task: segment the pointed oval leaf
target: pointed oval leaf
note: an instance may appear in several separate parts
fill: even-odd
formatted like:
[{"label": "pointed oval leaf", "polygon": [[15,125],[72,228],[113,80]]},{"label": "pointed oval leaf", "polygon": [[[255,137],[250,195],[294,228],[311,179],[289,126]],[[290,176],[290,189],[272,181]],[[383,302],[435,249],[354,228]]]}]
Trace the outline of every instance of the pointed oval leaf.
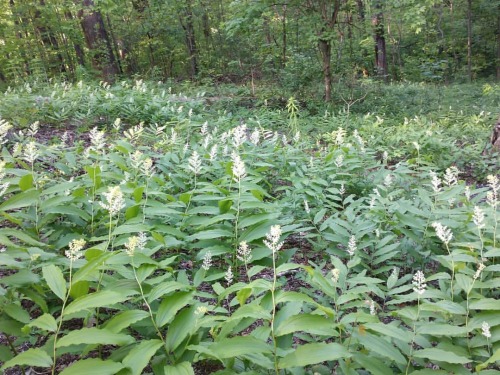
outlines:
[{"label": "pointed oval leaf", "polygon": [[455,354],[455,353],[436,348],[427,348],[414,352],[413,357],[427,359],[431,361],[447,362],[448,363],[463,364],[468,363],[473,361],[468,358]]},{"label": "pointed oval leaf", "polygon": [[96,358],[90,358],[88,359],[80,360],[63,370],[59,375],[111,375],[115,374],[119,371],[125,367],[121,364],[110,360],[103,360]]},{"label": "pointed oval leaf", "polygon": [[335,343],[325,344],[327,343],[312,343],[300,346],[293,352],[288,354],[279,361],[279,368],[284,369],[294,367],[302,367],[323,362],[336,360],[344,358],[348,358],[352,356],[343,346]]},{"label": "pointed oval leaf", "polygon": [[109,319],[104,327],[111,332],[118,333],[132,324],[141,320],[149,316],[148,312],[141,310],[128,310],[120,313],[114,316],[110,320]]},{"label": "pointed oval leaf", "polygon": [[276,336],[282,336],[290,333],[299,332],[305,332],[318,335],[335,335],[335,330],[333,329],[334,323],[330,320],[321,315],[305,314],[301,314],[297,315],[294,315],[282,322],[278,327],[275,333]]},{"label": "pointed oval leaf", "polygon": [[72,331],[58,340],[56,347],[58,348],[72,345],[87,344],[110,345],[115,345],[119,346],[129,344],[135,342],[134,338],[126,334],[114,333],[105,329],[100,329],[93,327],[91,328],[83,328],[79,330]]},{"label": "pointed oval leaf", "polygon": [[194,370],[191,364],[187,362],[183,362],[173,366],[165,366],[164,369],[164,375],[195,375]]},{"label": "pointed oval leaf", "polygon": [[0,205],[0,211],[5,211],[22,208],[30,206],[36,203],[41,193],[37,190],[28,190],[17,194],[13,196],[9,199],[4,202]]},{"label": "pointed oval leaf", "polygon": [[18,365],[22,366],[25,365],[29,366],[46,367],[51,367],[53,362],[51,357],[44,351],[38,348],[33,348],[25,351],[8,361],[1,367],[1,370],[12,367]]},{"label": "pointed oval leaf", "polygon": [[42,315],[27,325],[30,327],[35,327],[51,332],[55,332],[57,329],[57,324],[55,318],[50,314],[47,313]]},{"label": "pointed oval leaf", "polygon": [[65,300],[67,290],[66,286],[66,282],[63,275],[62,271],[57,267],[52,264],[42,268],[42,272],[43,276],[52,292],[62,300]]},{"label": "pointed oval leaf", "polygon": [[143,341],[132,349],[123,360],[122,363],[131,371],[132,375],[140,375],[143,369],[147,366],[151,359],[159,348],[163,345],[161,340],[155,339]]},{"label": "pointed oval leaf", "polygon": [[179,313],[172,322],[169,326],[167,335],[166,340],[166,347],[168,351],[174,351],[190,333],[194,331],[196,322],[197,316],[194,312],[194,305],[192,307],[184,310]]},{"label": "pointed oval leaf", "polygon": [[268,344],[251,336],[237,336],[239,337],[226,338],[209,346],[210,351],[214,353],[219,359],[233,358],[244,355],[254,353],[269,353],[271,350]]},{"label": "pointed oval leaf", "polygon": [[172,295],[165,297],[161,303],[158,309],[155,319],[158,327],[161,327],[170,322],[174,318],[178,311],[191,302],[194,302],[193,297],[193,292],[179,292]]},{"label": "pointed oval leaf", "polygon": [[78,312],[82,310],[95,308],[100,307],[110,306],[124,301],[127,299],[127,296],[110,290],[106,290],[93,293],[86,296],[81,297],[77,299],[68,305],[65,311],[65,316]]}]

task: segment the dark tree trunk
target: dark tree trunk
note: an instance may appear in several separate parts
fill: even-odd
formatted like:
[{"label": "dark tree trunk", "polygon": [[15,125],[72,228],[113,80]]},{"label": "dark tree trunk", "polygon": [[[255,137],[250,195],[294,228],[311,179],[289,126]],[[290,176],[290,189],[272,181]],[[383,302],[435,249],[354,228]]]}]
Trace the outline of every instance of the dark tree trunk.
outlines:
[{"label": "dark tree trunk", "polygon": [[497,81],[500,81],[500,4],[498,7],[497,26],[497,52],[496,71],[496,77]]},{"label": "dark tree trunk", "polygon": [[183,10],[183,14],[180,18],[181,25],[184,30],[185,34],[185,39],[189,57],[190,67],[190,77],[193,81],[199,73],[198,60],[198,53],[196,43],[194,24],[193,13],[192,8],[192,4],[191,0],[188,0]]},{"label": "dark tree trunk", "polygon": [[472,73],[472,0],[468,0],[467,3],[467,65],[468,79],[471,83],[473,78]]},{"label": "dark tree trunk", "polygon": [[[60,66],[60,72],[66,72],[66,68],[64,60],[59,48],[59,44],[51,28],[45,25],[43,19],[40,9],[36,9],[35,14],[35,26],[43,45],[46,50],[53,49],[56,53],[57,59]],[[45,6],[45,0],[40,0],[39,3],[41,7]]]},{"label": "dark tree trunk", "polygon": [[287,56],[287,29],[286,25],[287,21],[287,5],[286,2],[283,6],[282,27],[282,67],[284,68],[286,64]]},{"label": "dark tree trunk", "polygon": [[321,18],[322,25],[317,33],[318,41],[318,48],[321,55],[322,67],[325,91],[324,100],[327,102],[331,101],[332,85],[331,59],[332,51],[332,35],[338,19],[338,15],[340,8],[341,0],[334,0],[332,5],[331,0],[322,0],[317,3],[310,1],[307,2],[307,7],[309,10],[318,11]]},{"label": "dark tree trunk", "polygon": [[114,55],[111,42],[105,27],[102,15],[99,11],[94,9],[94,4],[93,0],[83,0],[83,7],[79,12],[79,16],[81,23],[87,46],[92,54],[92,63],[93,67],[100,71],[105,79],[111,79],[118,73],[118,69]]},{"label": "dark tree trunk", "polygon": [[332,81],[331,62],[331,49],[332,51],[331,41],[329,40],[319,39],[318,45],[321,55],[322,59],[322,63],[324,83],[325,93],[325,101],[328,102],[331,100]]},{"label": "dark tree trunk", "polygon": [[375,51],[375,64],[377,76],[381,78],[387,83],[388,77],[388,71],[385,39],[384,32],[383,16],[382,7],[380,1],[377,1],[375,4],[376,13],[372,17],[372,24],[374,29]]}]

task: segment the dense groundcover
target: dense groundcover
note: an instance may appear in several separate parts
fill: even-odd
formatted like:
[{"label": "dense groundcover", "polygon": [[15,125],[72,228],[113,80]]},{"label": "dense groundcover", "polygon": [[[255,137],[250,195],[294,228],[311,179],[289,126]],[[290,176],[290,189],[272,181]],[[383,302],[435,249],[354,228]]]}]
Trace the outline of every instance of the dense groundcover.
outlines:
[{"label": "dense groundcover", "polygon": [[[493,115],[474,107],[441,108],[440,112],[407,116],[396,111],[389,115],[326,110],[313,115],[292,98],[284,108],[261,107],[240,109],[229,98],[210,107],[206,92],[184,94],[166,85],[139,81],[117,85],[57,84],[41,89],[29,85],[4,92],[1,111],[0,136],[2,151],[0,162],[0,361],[6,374],[28,373],[32,369],[41,374],[325,374],[497,374],[500,355],[499,259],[500,255],[500,185],[497,154],[483,151]],[[419,87],[412,87],[388,94],[396,96]],[[411,92],[405,100],[418,100]]]}]

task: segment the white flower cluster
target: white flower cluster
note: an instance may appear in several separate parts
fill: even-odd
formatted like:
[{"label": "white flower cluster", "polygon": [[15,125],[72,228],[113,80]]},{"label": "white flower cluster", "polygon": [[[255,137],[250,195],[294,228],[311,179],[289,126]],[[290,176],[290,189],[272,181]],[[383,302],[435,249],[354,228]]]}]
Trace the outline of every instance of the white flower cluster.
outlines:
[{"label": "white flower cluster", "polygon": [[419,270],[420,271],[417,271],[413,277],[413,279],[412,283],[414,286],[413,290],[419,295],[423,295],[425,293],[427,285],[426,286],[425,280],[425,276],[423,272]]},{"label": "white flower cluster", "polygon": [[76,240],[77,239],[73,240],[69,243],[69,250],[65,251],[65,256],[72,262],[78,259],[82,256],[82,252],[81,251],[84,247],[86,243],[85,239],[80,239]]},{"label": "white flower cluster", "polygon": [[452,240],[453,236],[453,234],[451,230],[447,227],[438,222],[434,222],[432,225],[435,230],[438,237],[444,244],[448,245],[451,240]]},{"label": "white flower cluster", "polygon": [[245,263],[247,263],[251,260],[252,256],[251,249],[248,245],[246,241],[241,241],[237,250],[237,259]]},{"label": "white flower cluster", "polygon": [[266,235],[266,240],[264,240],[264,243],[272,252],[274,254],[281,249],[284,243],[279,241],[282,234],[281,226],[279,225],[275,225],[271,226],[270,230]]},{"label": "white flower cluster", "polygon": [[119,211],[125,207],[125,203],[122,191],[121,190],[119,185],[114,187],[108,187],[108,192],[103,193],[104,199],[105,197],[105,202],[100,202],[100,206],[109,212],[112,216],[116,215]]}]

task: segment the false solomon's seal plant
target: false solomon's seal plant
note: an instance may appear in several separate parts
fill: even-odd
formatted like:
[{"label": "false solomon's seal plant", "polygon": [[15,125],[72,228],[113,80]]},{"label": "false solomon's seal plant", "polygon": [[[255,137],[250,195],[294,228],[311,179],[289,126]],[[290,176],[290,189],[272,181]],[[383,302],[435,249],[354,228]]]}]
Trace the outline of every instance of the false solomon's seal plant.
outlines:
[{"label": "false solomon's seal plant", "polygon": [[[192,374],[207,367],[217,374],[483,374],[497,373],[500,356],[499,256],[499,181],[493,173],[482,187],[466,186],[457,168],[442,170],[424,160],[421,149],[416,162],[390,163],[392,152],[378,153],[364,137],[363,132],[340,128],[321,144],[310,143],[307,137],[285,137],[252,120],[236,127],[221,113],[216,125],[203,118],[201,105],[187,101],[182,108],[171,94],[152,90],[152,107],[162,101],[170,122],[158,125],[148,121],[136,128],[115,119],[85,135],[87,141],[40,143],[33,134],[13,135],[9,123],[0,122],[2,150],[0,164],[0,268],[0,368],[7,373],[96,374]],[[143,81],[136,88],[107,89],[116,97],[144,98]],[[98,96],[100,91],[83,85],[74,88]]]}]

